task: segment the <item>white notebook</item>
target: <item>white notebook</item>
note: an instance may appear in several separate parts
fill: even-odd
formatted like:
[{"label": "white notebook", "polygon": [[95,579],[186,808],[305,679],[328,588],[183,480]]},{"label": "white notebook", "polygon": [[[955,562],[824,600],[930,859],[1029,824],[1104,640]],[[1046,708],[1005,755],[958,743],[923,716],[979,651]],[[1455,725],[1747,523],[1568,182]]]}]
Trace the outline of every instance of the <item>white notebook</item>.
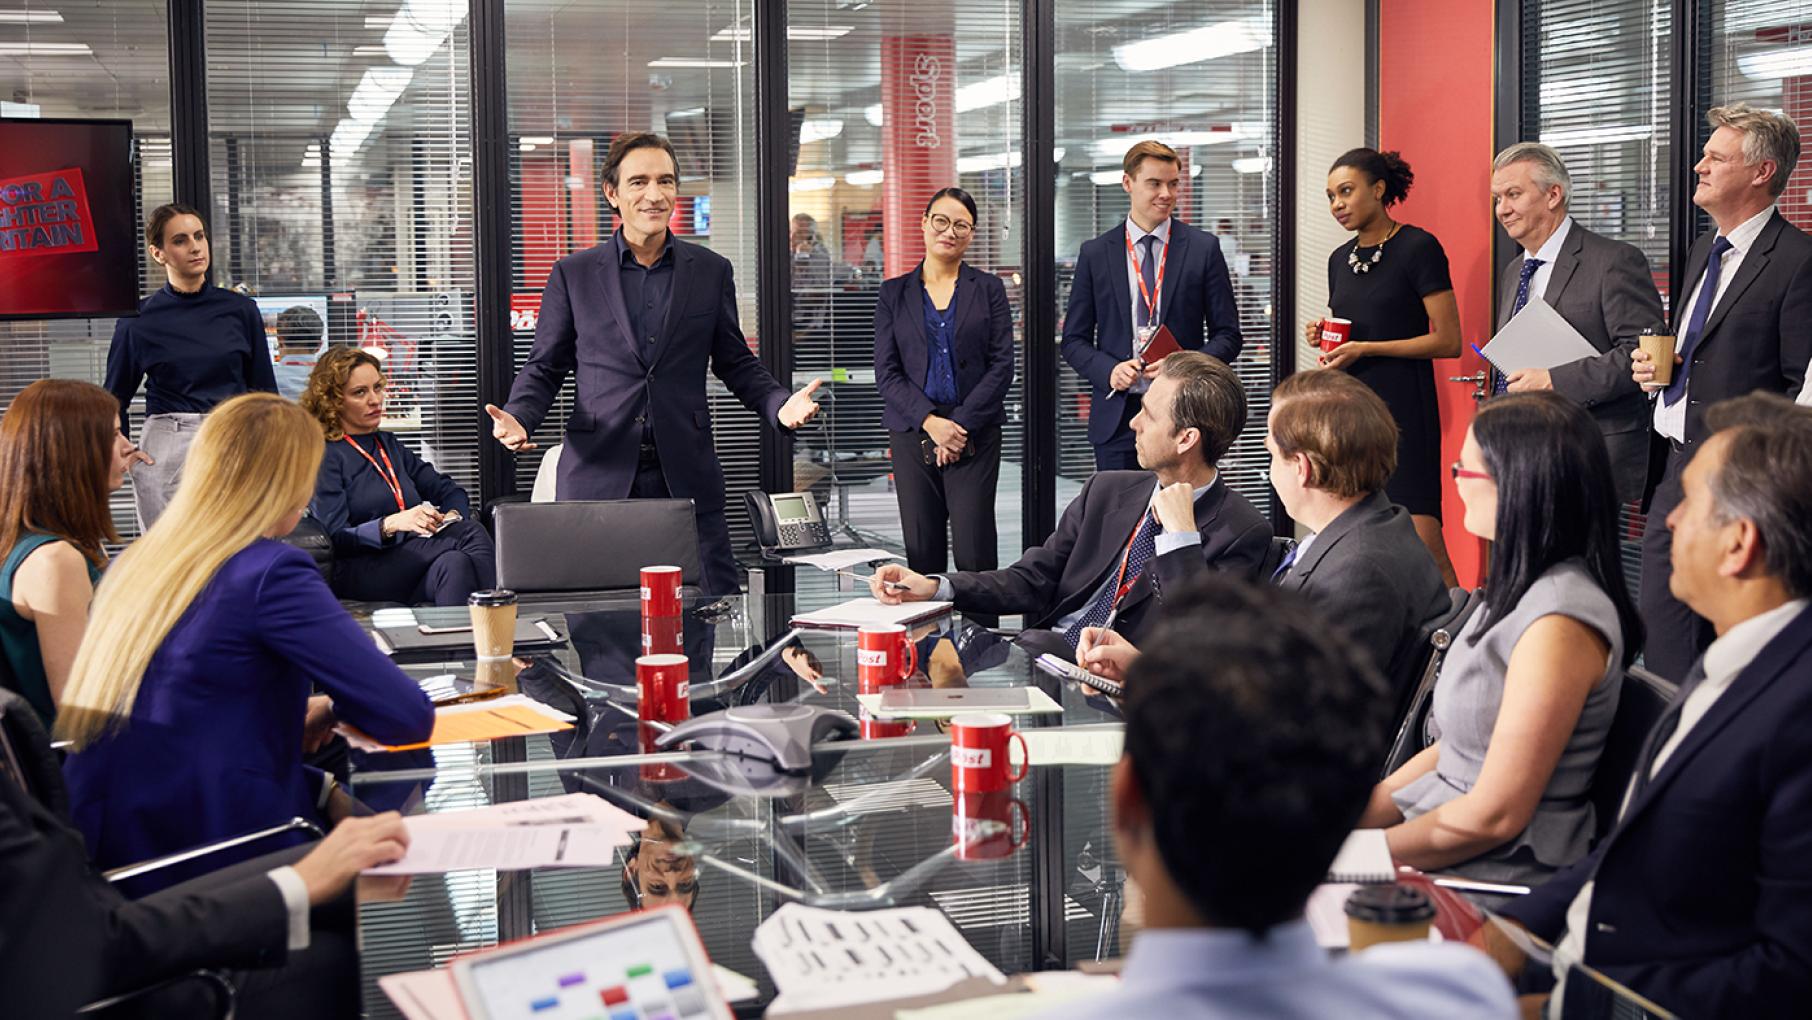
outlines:
[{"label": "white notebook", "polygon": [[1553,308],[1539,298],[1528,301],[1520,312],[1509,320],[1480,352],[1494,367],[1504,374],[1531,368],[1549,369],[1584,358],[1597,356],[1599,352]]},{"label": "white notebook", "polygon": [[858,598],[838,605],[796,615],[791,620],[791,626],[809,628],[852,629],[868,626],[892,624],[908,625],[946,613],[953,603],[946,601],[911,602],[893,606],[885,605],[872,598]]},{"label": "white notebook", "polygon": [[1382,883],[1395,881],[1396,871],[1383,829],[1359,829],[1350,833],[1329,867],[1326,881],[1332,883]]}]

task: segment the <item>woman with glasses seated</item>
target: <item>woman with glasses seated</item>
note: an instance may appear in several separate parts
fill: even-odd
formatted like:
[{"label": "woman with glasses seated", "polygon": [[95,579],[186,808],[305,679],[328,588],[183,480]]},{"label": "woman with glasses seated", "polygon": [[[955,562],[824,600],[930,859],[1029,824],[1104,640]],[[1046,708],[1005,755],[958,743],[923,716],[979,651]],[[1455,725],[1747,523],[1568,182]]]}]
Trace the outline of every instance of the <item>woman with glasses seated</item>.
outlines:
[{"label": "woman with glasses seated", "polygon": [[928,575],[947,570],[948,532],[953,536],[956,568],[967,571],[993,570],[999,565],[994,508],[1000,461],[1000,428],[1015,366],[1011,311],[1002,280],[963,261],[979,222],[976,201],[964,190],[950,186],[933,194],[922,219],[925,257],[913,270],[882,283],[875,314],[875,380],[884,402],[883,423],[888,432],[908,563],[913,571]]},{"label": "woman with glasses seated", "polygon": [[1492,544],[1484,598],[1446,653],[1434,689],[1431,716],[1436,740],[1377,785],[1360,826],[1384,828],[1394,858],[1425,871],[1450,870],[1477,880],[1533,885],[1586,855],[1595,833],[1595,817],[1588,794],[1617,706],[1622,674],[1642,644],[1643,631],[1621,571],[1617,528],[1618,502],[1606,447],[1592,417],[1577,404],[1550,391],[1502,396],[1485,404],[1476,416],[1452,471],[1468,531]]},{"label": "woman with glasses seated", "polygon": [[370,601],[464,605],[471,592],[495,587],[495,551],[488,533],[472,518],[469,497],[457,483],[418,457],[393,434],[380,430],[386,399],[386,381],[376,356],[354,347],[334,347],[319,356],[300,403],[320,424],[327,443],[309,512],[330,534],[335,552],[334,590],[342,597]]}]

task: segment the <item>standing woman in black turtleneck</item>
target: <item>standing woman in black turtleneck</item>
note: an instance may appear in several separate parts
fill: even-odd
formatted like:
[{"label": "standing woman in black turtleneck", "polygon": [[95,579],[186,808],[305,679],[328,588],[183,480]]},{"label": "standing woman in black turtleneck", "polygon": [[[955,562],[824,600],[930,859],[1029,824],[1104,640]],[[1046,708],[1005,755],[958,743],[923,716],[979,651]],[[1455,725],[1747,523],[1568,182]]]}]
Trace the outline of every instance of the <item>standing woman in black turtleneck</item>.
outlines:
[{"label": "standing woman in black turtleneck", "polygon": [[121,432],[130,437],[128,408],[143,383],[146,396],[145,423],[139,446],[150,460],[131,473],[140,531],[148,530],[174,494],[186,452],[207,413],[227,399],[251,391],[278,392],[260,310],[249,297],[209,284],[210,248],[207,228],[199,211],[181,203],[159,206],[151,215],[145,231],[150,257],[166,270],[167,284],[141,302],[138,316],[119,319],[108,356],[105,386],[120,403]]}]

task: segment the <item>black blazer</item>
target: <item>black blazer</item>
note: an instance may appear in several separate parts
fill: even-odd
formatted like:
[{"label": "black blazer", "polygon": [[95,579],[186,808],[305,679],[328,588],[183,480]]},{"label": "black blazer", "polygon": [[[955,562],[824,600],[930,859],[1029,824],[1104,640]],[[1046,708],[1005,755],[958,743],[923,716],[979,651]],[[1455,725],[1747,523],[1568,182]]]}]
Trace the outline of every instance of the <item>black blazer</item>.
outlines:
[{"label": "black blazer", "polygon": [[[1731,282],[1707,318],[1702,337],[1693,357],[1687,400],[1685,443],[1691,448],[1708,435],[1703,416],[1712,403],[1764,389],[1794,397],[1801,389],[1812,353],[1812,238],[1786,221],[1777,211],[1762,229],[1751,250],[1744,255]],[[1676,332],[1684,330],[1690,310],[1685,303],[1707,267],[1716,232],[1707,232],[1693,245],[1677,292],[1673,296],[1672,320]]]},{"label": "black blazer", "polygon": [[[958,276],[953,348],[959,404],[949,416],[968,431],[999,423],[1004,415],[1004,401],[1014,374],[1012,313],[1002,281],[963,262]],[[893,432],[915,431],[936,408],[924,392],[931,344],[925,330],[921,265],[909,272],[882,282],[875,314],[875,382],[884,400],[883,425]]]},{"label": "black blazer", "polygon": [[1749,663],[1692,729],[1594,853],[1504,909],[1546,940],[1561,936],[1567,908],[1586,881],[1594,881],[1584,962],[1683,1017],[1800,1017],[1812,993],[1812,823],[1812,609],[1802,612]]},{"label": "black blazer", "polygon": [[1403,695],[1411,668],[1422,652],[1421,627],[1445,615],[1452,606],[1446,586],[1427,549],[1414,530],[1408,511],[1377,491],[1348,509],[1322,530],[1278,583],[1280,588],[1302,591],[1313,599],[1323,618],[1341,627],[1350,638],[1364,648],[1398,694]]},{"label": "black blazer", "polygon": [[706,248],[672,237],[675,261],[671,305],[654,345],[639,344],[632,335],[619,281],[620,265],[613,239],[555,262],[542,296],[535,341],[504,406],[532,434],[538,429],[569,374],[576,375],[575,409],[566,422],[556,484],[557,498],[570,501],[627,498],[636,472],[644,419],[652,415],[654,439],[671,496],[692,499],[701,512],[724,508],[724,478],[714,445],[705,381],[707,367],[763,422],[778,428],[778,412],[790,395],[752,354],[738,323],[732,268],[728,260]]},{"label": "black blazer", "polygon": [[[330,535],[336,556],[358,555],[396,546],[414,536],[403,534],[382,538],[379,533],[382,519],[398,511],[394,495],[380,472],[346,441],[327,442],[309,512]],[[458,484],[419,457],[390,432],[375,433],[397,473],[406,507],[428,501],[441,510],[456,509],[465,518],[473,517],[469,497]]]},{"label": "black blazer", "polygon": [[[1061,353],[1068,364],[1091,383],[1094,401],[1102,401],[1111,390],[1109,380],[1115,364],[1133,357],[1131,294],[1127,273],[1126,229],[1124,221],[1082,245],[1062,329]],[[1169,328],[1181,348],[1203,351],[1231,365],[1243,345],[1238,313],[1227,264],[1217,237],[1173,217],[1160,312],[1160,322]],[[1112,437],[1118,424],[1118,415],[1096,414],[1090,416],[1089,441],[1098,446]]]},{"label": "black blazer", "polygon": [[[1631,375],[1631,354],[1643,329],[1664,330],[1665,316],[1646,256],[1632,245],[1591,232],[1574,219],[1541,297],[1601,353],[1551,369],[1553,389],[1583,405],[1593,416],[1605,438],[1620,499],[1633,502],[1642,496],[1648,468],[1650,403]],[[1505,268],[1498,281],[1498,329],[1509,321],[1525,257],[1520,253]]]},{"label": "black blazer", "polygon": [[[1156,484],[1155,475],[1144,471],[1110,471],[1094,474],[1067,508],[1051,538],[1027,551],[1017,563],[996,571],[948,573],[958,610],[991,614],[1024,614],[1028,628],[1045,628],[1084,605],[1118,566],[1127,542],[1149,504]],[[1222,477],[1195,502],[1196,517],[1202,544],[1155,557],[1122,601],[1114,628],[1136,644],[1165,586],[1175,586],[1204,569],[1216,569],[1252,579],[1271,544],[1271,525]]]}]

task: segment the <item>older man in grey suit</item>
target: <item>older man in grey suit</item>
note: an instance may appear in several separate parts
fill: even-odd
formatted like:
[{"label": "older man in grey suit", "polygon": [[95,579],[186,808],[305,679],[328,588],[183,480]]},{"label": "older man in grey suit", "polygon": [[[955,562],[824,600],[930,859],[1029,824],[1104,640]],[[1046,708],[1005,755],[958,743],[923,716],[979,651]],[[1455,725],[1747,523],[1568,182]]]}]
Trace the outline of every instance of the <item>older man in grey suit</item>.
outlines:
[{"label": "older man in grey suit", "polygon": [[1642,331],[1665,332],[1666,317],[1645,256],[1634,246],[1592,232],[1574,220],[1569,211],[1570,176],[1557,151],[1540,143],[1522,142],[1503,150],[1494,161],[1492,193],[1496,218],[1522,251],[1504,269],[1498,284],[1498,325],[1499,329],[1530,300],[1543,299],[1601,353],[1549,369],[1525,369],[1498,380],[1498,392],[1552,389],[1582,404],[1598,422],[1610,454],[1618,496],[1627,503],[1642,499],[1649,460],[1648,400],[1630,377],[1631,354]]}]

